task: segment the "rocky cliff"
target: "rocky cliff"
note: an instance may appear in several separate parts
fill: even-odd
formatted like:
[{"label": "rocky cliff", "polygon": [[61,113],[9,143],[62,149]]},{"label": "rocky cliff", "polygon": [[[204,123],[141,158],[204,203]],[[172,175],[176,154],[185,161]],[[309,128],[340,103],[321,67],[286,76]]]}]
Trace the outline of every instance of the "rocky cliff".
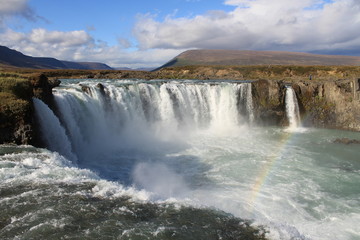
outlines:
[{"label": "rocky cliff", "polygon": [[[285,96],[286,86],[291,85],[295,91],[298,100],[302,121],[305,126],[343,129],[355,131],[360,131],[360,79],[356,77],[352,77],[341,80],[330,79],[314,80],[294,78],[284,78],[281,80],[272,79],[272,80],[265,79],[257,80],[252,81],[252,87],[255,117],[258,125],[267,125],[286,126],[288,122],[285,111]],[[9,76],[0,76],[0,143],[32,144],[37,146],[41,145],[41,141],[37,133],[36,122],[34,115],[34,108],[32,102],[33,97],[41,99],[52,108],[56,110],[53,101],[52,88],[59,85],[61,81],[55,80],[50,80],[43,74],[38,74],[25,78],[10,74]],[[200,79],[215,78],[213,73],[220,73],[225,74],[227,79],[232,79],[232,72],[222,72],[218,69],[214,69],[210,75],[201,75]],[[184,72],[174,72],[177,77],[181,76],[188,78]],[[146,77],[153,77],[150,73],[146,73]],[[168,72],[163,78],[169,78]],[[142,75],[137,75],[140,79]],[[237,71],[236,74],[242,74]],[[155,75],[160,78],[159,74]]]},{"label": "rocky cliff", "polygon": [[341,80],[321,82],[300,82],[292,84],[294,89],[295,89],[302,113],[304,124],[317,127],[336,128],[349,130],[360,131],[360,98],[359,79],[354,79],[352,80]]},{"label": "rocky cliff", "polygon": [[360,96],[359,79],[354,79],[326,81],[318,81],[304,80],[293,82],[289,82],[282,80],[278,81],[260,80],[253,82],[253,95],[255,106],[255,110],[259,124],[268,125],[276,125],[285,126],[288,124],[285,111],[285,92],[286,86],[291,86],[295,90],[300,110],[302,122],[304,126],[328,128],[333,128],[356,131],[360,131]]},{"label": "rocky cliff", "polygon": [[49,81],[47,77],[43,74],[30,76],[28,79],[15,75],[0,76],[0,96],[1,100],[0,105],[0,144],[3,143],[28,144],[39,145],[39,138],[37,134],[36,124],[36,120],[34,116],[34,110],[32,100],[33,97],[39,98],[49,105],[53,105],[52,94],[52,88],[59,85],[60,81]]}]

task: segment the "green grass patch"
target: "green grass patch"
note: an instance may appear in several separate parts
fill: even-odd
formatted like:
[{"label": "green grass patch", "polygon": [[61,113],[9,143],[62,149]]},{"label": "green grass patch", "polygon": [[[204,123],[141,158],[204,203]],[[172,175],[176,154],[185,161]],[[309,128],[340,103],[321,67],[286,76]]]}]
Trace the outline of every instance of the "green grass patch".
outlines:
[{"label": "green grass patch", "polygon": [[22,99],[27,99],[31,98],[31,89],[30,84],[28,80],[21,77],[16,77],[12,76],[2,77],[0,75],[0,92],[12,94],[16,97]]},{"label": "green grass patch", "polygon": [[22,114],[26,111],[29,106],[29,101],[17,98],[16,96],[10,93],[2,92],[0,92],[0,100],[1,98],[0,107],[0,112],[1,112],[8,115],[12,115],[16,116],[17,115]]},{"label": "green grass patch", "polygon": [[0,78],[0,130],[4,127],[14,125],[17,121],[21,121],[25,115],[27,115],[31,106],[31,102],[32,92],[29,81],[19,75],[15,74],[7,74],[1,73]]}]

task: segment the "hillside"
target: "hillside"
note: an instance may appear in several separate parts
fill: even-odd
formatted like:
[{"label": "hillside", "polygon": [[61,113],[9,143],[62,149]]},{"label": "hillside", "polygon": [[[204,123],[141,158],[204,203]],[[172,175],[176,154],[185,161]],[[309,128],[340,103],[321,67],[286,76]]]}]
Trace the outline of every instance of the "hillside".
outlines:
[{"label": "hillside", "polygon": [[360,66],[360,57],[349,56],[327,55],[311,54],[307,53],[272,51],[261,51],[239,50],[190,50],[182,53],[161,67],[159,68],[178,66],[201,65],[226,65],[235,66],[264,65],[293,65],[308,66],[312,65],[321,66]]},{"label": "hillside", "polygon": [[13,67],[25,68],[42,69],[76,69],[111,70],[112,68],[107,65],[102,63],[90,62],[80,62],[62,61],[54,58],[40,57],[33,57],[25,55],[20,52],[8,48],[4,46],[0,46],[0,66]]}]

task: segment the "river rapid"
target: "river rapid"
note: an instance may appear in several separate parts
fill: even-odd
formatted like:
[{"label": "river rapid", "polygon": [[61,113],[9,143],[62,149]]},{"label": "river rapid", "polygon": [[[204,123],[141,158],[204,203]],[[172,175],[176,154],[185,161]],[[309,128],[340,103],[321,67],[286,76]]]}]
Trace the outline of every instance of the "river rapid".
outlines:
[{"label": "river rapid", "polygon": [[[0,239],[249,239],[263,239],[263,233],[270,239],[330,240],[334,239],[355,240],[360,238],[360,145],[333,143],[338,138],[360,139],[359,133],[335,130],[303,128],[292,112],[288,114],[292,124],[287,128],[263,127],[255,125],[250,82],[219,81],[207,82],[186,80],[182,81],[103,80],[99,86],[100,80],[62,80],[61,86],[53,90],[57,109],[53,111],[39,99],[33,99],[37,115],[42,128],[42,137],[47,149],[36,148],[31,146],[0,145]],[[295,111],[297,106],[286,106],[289,111]],[[297,104],[292,97],[288,104]]]}]

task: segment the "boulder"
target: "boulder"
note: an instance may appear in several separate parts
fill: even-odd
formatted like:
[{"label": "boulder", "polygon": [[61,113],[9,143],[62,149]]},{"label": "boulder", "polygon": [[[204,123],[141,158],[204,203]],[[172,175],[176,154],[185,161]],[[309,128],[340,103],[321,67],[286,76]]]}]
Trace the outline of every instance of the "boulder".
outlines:
[{"label": "boulder", "polygon": [[360,144],[360,140],[345,138],[338,138],[334,140],[334,143],[347,144],[345,145],[354,144]]}]

